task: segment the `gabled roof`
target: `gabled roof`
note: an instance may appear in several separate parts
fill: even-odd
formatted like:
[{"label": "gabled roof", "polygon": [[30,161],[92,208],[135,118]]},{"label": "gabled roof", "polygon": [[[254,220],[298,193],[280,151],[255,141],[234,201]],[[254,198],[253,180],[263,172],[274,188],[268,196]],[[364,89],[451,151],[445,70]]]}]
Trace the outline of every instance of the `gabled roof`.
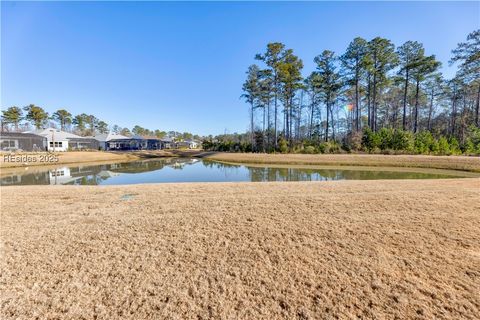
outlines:
[{"label": "gabled roof", "polygon": [[53,128],[46,128],[48,129],[43,129],[24,132],[27,133],[31,133],[45,137],[47,137],[47,139],[52,139],[52,135],[54,140],[68,140],[69,138],[73,138],[82,139],[83,137],[76,135],[75,134],[63,131]]},{"label": "gabled roof", "polygon": [[121,135],[110,132],[108,133],[95,135],[95,139],[102,142],[118,139],[129,139],[131,138]]}]

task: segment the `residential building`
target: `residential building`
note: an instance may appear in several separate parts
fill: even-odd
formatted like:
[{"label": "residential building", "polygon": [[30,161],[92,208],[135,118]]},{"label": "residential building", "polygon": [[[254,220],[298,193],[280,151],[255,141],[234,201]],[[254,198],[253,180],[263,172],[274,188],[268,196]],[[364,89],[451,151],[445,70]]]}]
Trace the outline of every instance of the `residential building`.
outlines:
[{"label": "residential building", "polygon": [[31,133],[11,132],[0,132],[0,147],[1,151],[45,151],[47,146],[47,139],[43,136]]},{"label": "residential building", "polygon": [[61,152],[69,150],[83,150],[87,149],[98,150],[99,144],[97,140],[92,137],[83,137],[67,132],[52,128],[38,130],[25,133],[31,133],[45,137],[47,140],[47,147],[48,151],[52,151]]},{"label": "residential building", "polygon": [[[126,140],[130,139],[130,138],[123,135],[117,134],[110,132],[109,133],[99,134],[95,135],[94,138],[99,142],[99,146],[101,150],[109,150],[109,146],[108,144],[113,140]],[[115,146],[116,145],[112,146],[115,147]]]}]

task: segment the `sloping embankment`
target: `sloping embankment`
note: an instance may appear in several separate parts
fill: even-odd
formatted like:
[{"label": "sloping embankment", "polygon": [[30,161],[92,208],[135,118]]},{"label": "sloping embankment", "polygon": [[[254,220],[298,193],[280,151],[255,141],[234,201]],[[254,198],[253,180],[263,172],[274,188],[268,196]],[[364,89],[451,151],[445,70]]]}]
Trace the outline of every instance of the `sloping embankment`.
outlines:
[{"label": "sloping embankment", "polygon": [[206,153],[202,157],[218,161],[237,163],[293,165],[312,165],[359,166],[390,167],[408,167],[457,170],[476,172],[480,172],[480,157],[454,156],[435,156],[413,155],[379,155],[357,154],[334,154],[330,155],[326,154],[317,155],[295,154],[271,154],[249,153]]}]

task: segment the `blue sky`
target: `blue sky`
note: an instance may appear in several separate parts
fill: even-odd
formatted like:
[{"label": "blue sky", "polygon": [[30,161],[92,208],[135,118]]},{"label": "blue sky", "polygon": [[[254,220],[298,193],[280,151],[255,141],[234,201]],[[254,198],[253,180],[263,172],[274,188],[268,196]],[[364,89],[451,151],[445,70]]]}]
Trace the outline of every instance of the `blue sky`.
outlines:
[{"label": "blue sky", "polygon": [[186,131],[202,134],[219,134],[225,132],[243,132],[248,126],[248,106],[239,98],[247,67],[254,62],[254,54],[263,52],[267,43],[277,41],[284,43],[303,59],[305,76],[314,69],[313,58],[327,48],[341,54],[353,38],[359,36],[369,39],[379,36],[391,39],[397,46],[408,40],[417,40],[424,44],[427,54],[435,54],[444,65],[443,72],[451,77],[455,69],[447,67],[450,51],[472,31],[479,28],[480,14],[480,2],[228,2],[7,2],[1,2],[1,109],[14,105],[23,106],[33,102],[50,112],[63,107],[75,114],[83,112],[93,114],[109,123],[131,128],[137,124],[150,129]]}]

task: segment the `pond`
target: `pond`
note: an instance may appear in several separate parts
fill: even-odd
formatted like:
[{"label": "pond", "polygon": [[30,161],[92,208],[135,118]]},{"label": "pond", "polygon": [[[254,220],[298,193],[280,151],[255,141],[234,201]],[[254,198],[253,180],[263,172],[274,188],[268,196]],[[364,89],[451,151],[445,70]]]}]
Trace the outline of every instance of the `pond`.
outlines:
[{"label": "pond", "polygon": [[390,168],[350,167],[322,167],[294,166],[288,167],[244,165],[229,164],[206,160],[191,158],[163,158],[123,163],[88,165],[65,166],[54,168],[29,167],[2,173],[0,185],[50,185],[54,184],[71,185],[115,185],[149,183],[190,182],[228,182],[249,181],[253,182],[276,181],[315,181],[348,180],[399,179],[424,179],[455,178],[469,176],[468,174],[457,171]]}]

